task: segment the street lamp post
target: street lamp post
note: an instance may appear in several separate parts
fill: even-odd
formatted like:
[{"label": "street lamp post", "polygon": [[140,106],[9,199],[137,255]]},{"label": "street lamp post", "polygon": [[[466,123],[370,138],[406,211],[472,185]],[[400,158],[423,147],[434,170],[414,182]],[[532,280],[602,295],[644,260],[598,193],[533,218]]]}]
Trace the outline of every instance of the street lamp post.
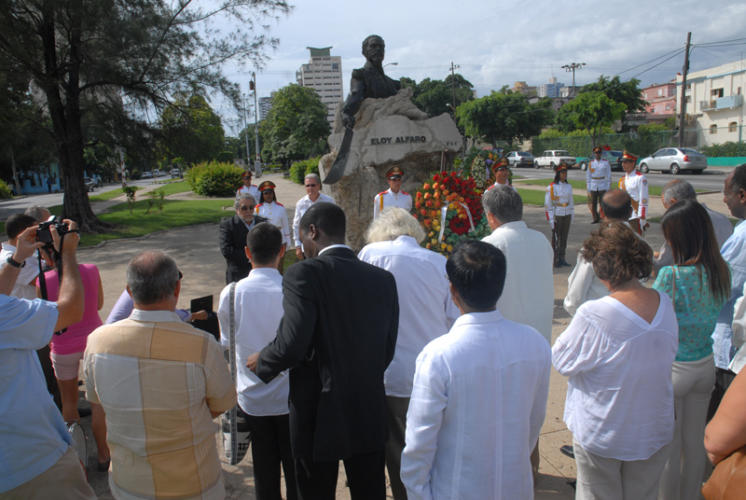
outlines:
[{"label": "street lamp post", "polygon": [[575,73],[576,69],[580,69],[586,65],[586,63],[576,63],[575,62],[561,66],[567,72],[572,72],[572,93],[574,98],[576,93],[575,84]]}]

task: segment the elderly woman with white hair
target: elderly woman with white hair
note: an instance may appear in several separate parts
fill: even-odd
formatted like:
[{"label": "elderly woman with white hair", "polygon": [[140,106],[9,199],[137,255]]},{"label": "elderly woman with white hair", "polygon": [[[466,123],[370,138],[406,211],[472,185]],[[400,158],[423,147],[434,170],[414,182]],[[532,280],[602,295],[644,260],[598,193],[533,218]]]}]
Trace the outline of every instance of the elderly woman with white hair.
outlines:
[{"label": "elderly woman with white hair", "polygon": [[399,301],[399,330],[394,357],[384,376],[389,418],[389,436],[386,445],[386,460],[394,499],[406,498],[406,491],[400,480],[399,469],[406,425],[406,415],[412,388],[416,359],[423,347],[433,339],[447,332],[460,313],[451,299],[445,267],[446,257],[418,245],[425,237],[424,230],[418,221],[405,209],[392,207],[383,210],[370,226],[366,234],[367,245],[361,250],[358,257],[364,261],[391,272],[395,278]]}]

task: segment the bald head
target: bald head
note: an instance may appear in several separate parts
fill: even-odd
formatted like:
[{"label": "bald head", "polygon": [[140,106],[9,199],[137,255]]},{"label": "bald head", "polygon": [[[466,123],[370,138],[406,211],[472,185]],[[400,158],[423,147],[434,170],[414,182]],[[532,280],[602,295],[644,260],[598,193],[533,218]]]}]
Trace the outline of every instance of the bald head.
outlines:
[{"label": "bald head", "polygon": [[610,222],[619,221],[625,221],[629,219],[632,213],[631,198],[627,192],[619,189],[614,189],[606,192],[601,200],[601,206],[605,219]]},{"label": "bald head", "polygon": [[[174,260],[164,253],[159,251],[144,251],[133,258],[128,265],[127,272],[127,287],[136,306],[147,306],[139,308],[153,308],[148,306],[164,306],[159,308],[173,310],[178,299],[180,277],[180,273]],[[173,301],[173,306],[168,305]]]}]

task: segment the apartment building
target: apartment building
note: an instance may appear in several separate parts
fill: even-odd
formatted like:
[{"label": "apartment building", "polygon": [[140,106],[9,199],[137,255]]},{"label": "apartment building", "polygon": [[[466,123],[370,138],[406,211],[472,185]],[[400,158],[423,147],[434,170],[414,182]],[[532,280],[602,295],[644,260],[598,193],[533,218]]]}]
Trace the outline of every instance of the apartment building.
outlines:
[{"label": "apartment building", "polygon": [[648,103],[645,109],[646,113],[653,115],[658,115],[675,116],[676,110],[676,84],[672,82],[661,84],[654,84],[641,90],[642,98]]},{"label": "apartment building", "polygon": [[310,52],[310,60],[308,64],[303,64],[296,73],[296,79],[298,84],[315,90],[323,103],[327,108],[327,119],[333,128],[336,108],[343,99],[342,65],[340,56],[331,56],[330,51],[332,47],[325,47],[321,48],[307,47]]},{"label": "apartment building", "polygon": [[[746,60],[737,61],[699,71],[688,73],[685,95],[687,106],[686,113],[696,121],[698,147],[732,141],[736,142],[744,140],[744,115],[745,111],[743,94],[746,89]],[[676,81],[677,93],[681,92],[682,76],[677,74]],[[681,103],[677,102],[676,112],[680,113]]]}]

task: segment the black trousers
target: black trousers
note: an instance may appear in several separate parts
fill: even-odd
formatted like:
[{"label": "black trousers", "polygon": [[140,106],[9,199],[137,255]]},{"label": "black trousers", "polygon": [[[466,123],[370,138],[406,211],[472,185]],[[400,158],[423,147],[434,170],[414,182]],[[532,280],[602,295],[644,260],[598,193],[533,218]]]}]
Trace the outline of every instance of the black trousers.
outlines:
[{"label": "black trousers", "polygon": [[566,250],[569,231],[572,217],[570,214],[565,216],[555,216],[554,218],[556,238],[554,249],[554,259],[555,265],[565,260]]},{"label": "black trousers", "polygon": [[725,370],[720,368],[716,368],[716,375],[715,384],[712,391],[708,410],[707,419],[708,423],[713,418],[725,393],[734,379],[736,375],[735,373],[729,370]]},{"label": "black trousers", "polygon": [[[385,500],[386,494],[384,464],[384,450],[374,453],[357,455],[343,460],[352,500]],[[303,500],[334,500],[335,496],[339,464],[339,460],[324,462],[314,462],[307,459],[300,459],[296,458],[295,463],[298,492],[298,499]]]},{"label": "black trousers", "polygon": [[295,466],[291,451],[289,433],[289,415],[269,416],[254,416],[246,414],[246,419],[251,431],[251,445],[256,494],[257,500],[282,500],[280,465],[284,469],[287,494],[287,500],[297,500],[297,488],[295,480]]},{"label": "black trousers", "polygon": [[600,207],[600,201],[606,191],[604,190],[600,190],[596,191],[590,191],[590,197],[588,203],[591,213],[593,221],[595,222],[600,220],[600,215],[599,211]]},{"label": "black trousers", "polygon": [[410,398],[386,396],[387,408],[387,417],[389,432],[385,449],[385,455],[386,467],[388,471],[392,494],[395,500],[407,500],[407,496],[406,489],[403,484],[400,477],[401,456],[405,445],[406,417]]}]

